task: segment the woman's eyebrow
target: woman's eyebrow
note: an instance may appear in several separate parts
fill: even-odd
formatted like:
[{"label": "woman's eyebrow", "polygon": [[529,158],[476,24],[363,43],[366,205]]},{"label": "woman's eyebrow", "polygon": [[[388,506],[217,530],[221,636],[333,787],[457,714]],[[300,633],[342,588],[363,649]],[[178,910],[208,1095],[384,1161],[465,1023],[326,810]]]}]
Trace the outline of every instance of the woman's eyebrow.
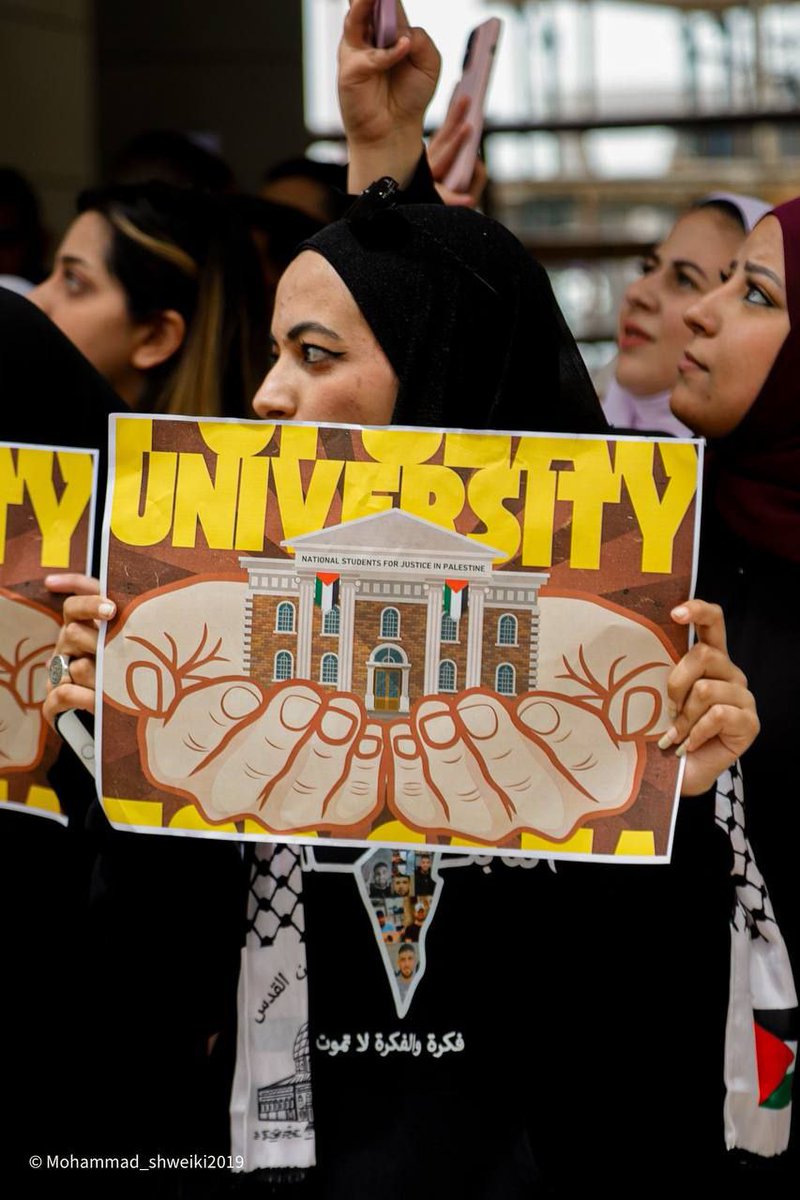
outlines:
[{"label": "woman's eyebrow", "polygon": [[88,261],[74,254],[62,254],[58,256],[60,263],[68,265],[77,265],[85,267],[89,267],[90,265]]},{"label": "woman's eyebrow", "polygon": [[330,338],[338,342],[342,341],[341,337],[334,331],[320,323],[313,321],[305,321],[297,324],[290,329],[287,334],[287,339],[291,341],[295,341],[303,335],[307,333],[319,334]]},{"label": "woman's eyebrow", "polygon": [[782,291],[784,288],[784,282],[782,278],[767,267],[747,260],[744,264],[744,269],[751,274],[758,274],[766,276],[778,286]]},{"label": "woman's eyebrow", "polygon": [[688,268],[693,270],[703,277],[703,279],[708,279],[706,272],[700,266],[700,265],[692,260],[684,259],[674,259],[671,264],[674,269],[679,270],[684,270]]}]

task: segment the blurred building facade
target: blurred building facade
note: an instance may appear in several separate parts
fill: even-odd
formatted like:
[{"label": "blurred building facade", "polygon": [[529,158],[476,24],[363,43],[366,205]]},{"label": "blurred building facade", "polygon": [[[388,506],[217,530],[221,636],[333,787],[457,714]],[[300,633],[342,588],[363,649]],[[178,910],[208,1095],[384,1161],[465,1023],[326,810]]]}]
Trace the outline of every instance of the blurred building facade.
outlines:
[{"label": "blurred building facade", "polygon": [[[469,27],[491,15],[505,21],[489,96],[484,152],[493,181],[486,209],[509,226],[547,266],[564,309],[591,369],[598,371],[612,358],[615,318],[623,289],[635,273],[638,258],[666,233],[680,210],[711,190],[732,190],[776,202],[800,192],[800,4],[730,3],[726,0],[630,0],[437,0],[436,6],[408,0],[408,16],[429,28],[443,54],[442,82],[432,110],[432,126],[441,120],[459,68]],[[320,139],[336,137],[337,123],[332,64],[326,64],[326,48],[341,21],[345,0],[306,0],[306,114],[311,131]]]}]

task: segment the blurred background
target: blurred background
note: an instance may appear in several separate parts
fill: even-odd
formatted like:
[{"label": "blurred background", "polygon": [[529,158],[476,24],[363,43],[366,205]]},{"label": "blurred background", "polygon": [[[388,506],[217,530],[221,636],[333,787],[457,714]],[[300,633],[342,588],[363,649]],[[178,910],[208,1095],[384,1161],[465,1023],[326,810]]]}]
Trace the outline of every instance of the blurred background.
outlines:
[{"label": "blurred background", "polygon": [[[460,70],[469,29],[491,15],[505,21],[489,97],[484,153],[492,180],[484,208],[509,226],[544,261],[589,365],[597,373],[613,354],[614,312],[639,255],[666,231],[679,208],[710,190],[729,189],[779,200],[800,192],[800,4],[749,3],[582,0],[406,0],[410,19],[427,27],[443,53],[442,79],[431,114],[432,128],[441,120]],[[109,175],[121,148],[144,129],[176,129],[226,159],[241,190],[255,191],[269,166],[301,153],[341,162],[343,151],[335,97],[335,53],[346,0],[0,0],[0,165],[21,172],[38,197],[50,252],[73,215],[77,190]],[[0,257],[13,235],[14,207],[0,191]]]}]

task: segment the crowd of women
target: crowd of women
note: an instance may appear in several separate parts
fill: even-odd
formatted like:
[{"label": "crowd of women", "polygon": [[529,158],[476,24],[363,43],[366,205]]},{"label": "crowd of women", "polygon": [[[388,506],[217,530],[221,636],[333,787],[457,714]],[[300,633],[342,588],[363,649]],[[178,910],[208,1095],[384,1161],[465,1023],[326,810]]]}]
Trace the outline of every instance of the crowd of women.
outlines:
[{"label": "crowd of women", "polygon": [[[349,191],[365,193],[342,219],[304,231],[294,253],[281,252],[275,297],[266,285],[253,210],[225,198],[153,183],[122,184],[85,194],[45,281],[26,300],[0,291],[0,358],[5,441],[104,447],[106,414],[117,410],[239,416],[292,420],[587,433],[617,429],[699,435],[708,443],[697,597],[673,611],[675,622],[694,623],[699,639],[672,672],[668,690],[674,718],[661,747],[687,759],[672,862],[655,869],[569,863],[535,870],[476,860],[448,873],[428,935],[429,968],[400,1023],[350,874],[318,859],[302,880],[315,1147],[303,1166],[277,1145],[234,1180],[167,1171],[147,1180],[147,1192],[166,1195],[283,1194],[332,1197],[401,1196],[416,1186],[463,1197],[571,1196],[598,1184],[625,1196],[695,1184],[749,1192],[787,1179],[793,1152],[772,1160],[726,1151],[723,1112],[731,923],[737,883],[729,833],[714,817],[718,777],[743,775],[750,838],[795,966],[799,955],[792,862],[798,822],[788,753],[798,712],[796,600],[800,571],[800,198],[771,210],[751,198],[712,193],[683,214],[624,295],[615,378],[603,412],[543,270],[505,229],[462,204],[442,205],[422,149],[422,122],[438,77],[438,53],[422,29],[407,27],[391,50],[371,47],[369,0],[352,0],[340,49],[340,98],[350,154]],[[42,833],[42,822],[3,812],[3,907],[28,912],[3,950],[17,966],[20,1003],[7,1007],[7,1033],[21,1029],[19,1062],[9,1093],[24,1160],[41,1145],[85,1155],[228,1153],[227,1112],[235,1058],[237,982],[248,892],[278,851],[114,833],[94,800],[82,770],[65,749],[52,774],[71,826]],[[61,575],[48,582],[66,600],[57,651],[68,658],[71,679],[49,690],[45,713],[93,709],[98,626],[114,612],[93,579]],[[459,1030],[465,1050],[437,1058],[346,1058],[316,1052],[314,1030],[384,1030]],[[464,131],[456,124],[433,151],[445,159]],[[127,1178],[114,1191],[144,1194],[143,1180]],[[50,1175],[49,1195],[68,1185]]]}]

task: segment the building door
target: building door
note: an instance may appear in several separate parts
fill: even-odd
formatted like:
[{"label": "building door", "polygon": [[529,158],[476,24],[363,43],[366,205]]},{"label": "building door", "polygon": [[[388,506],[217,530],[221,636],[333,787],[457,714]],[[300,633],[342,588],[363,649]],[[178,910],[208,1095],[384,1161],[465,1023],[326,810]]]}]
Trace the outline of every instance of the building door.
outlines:
[{"label": "building door", "polygon": [[373,652],[367,663],[367,671],[366,704],[369,711],[388,712],[409,712],[408,688],[410,667],[405,653],[399,646],[378,646]]},{"label": "building door", "polygon": [[374,685],[375,710],[399,711],[402,690],[402,671],[395,669],[375,668]]}]

